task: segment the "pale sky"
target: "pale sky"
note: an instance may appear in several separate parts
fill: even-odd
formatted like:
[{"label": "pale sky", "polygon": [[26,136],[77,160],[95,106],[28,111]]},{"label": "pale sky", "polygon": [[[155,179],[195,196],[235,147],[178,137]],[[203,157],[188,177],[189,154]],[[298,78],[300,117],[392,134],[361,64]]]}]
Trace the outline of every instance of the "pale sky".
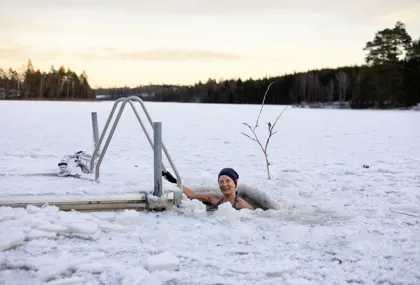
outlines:
[{"label": "pale sky", "polygon": [[135,86],[142,84],[192,84],[200,81],[205,82],[209,79],[258,78],[327,67],[362,64],[365,56],[363,49],[366,42],[372,40],[378,30],[393,27],[397,21],[405,22],[408,33],[414,38],[420,38],[420,0],[318,0],[275,0],[125,0],[113,1],[107,0],[0,0],[0,68],[20,69],[31,58],[35,68],[48,71],[53,64],[57,70],[62,64],[80,74],[85,69],[92,87]]}]

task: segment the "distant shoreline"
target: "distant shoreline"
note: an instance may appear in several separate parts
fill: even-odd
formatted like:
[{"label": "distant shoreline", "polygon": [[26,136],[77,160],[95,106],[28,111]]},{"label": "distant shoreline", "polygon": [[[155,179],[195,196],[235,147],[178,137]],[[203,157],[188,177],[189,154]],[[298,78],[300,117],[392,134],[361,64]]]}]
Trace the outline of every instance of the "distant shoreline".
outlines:
[{"label": "distant shoreline", "polygon": [[104,100],[95,99],[91,98],[92,99],[88,99],[68,98],[18,98],[14,97],[16,98],[0,98],[0,101],[56,101],[79,102],[99,102]]},{"label": "distant shoreline", "polygon": [[[372,106],[364,108],[357,108],[351,107],[350,102],[310,102],[312,103],[292,104],[290,105],[294,108],[307,109],[329,109],[340,110],[338,109],[347,110],[411,110],[420,111],[420,103],[414,106],[410,107],[399,107],[385,106],[387,107]],[[0,101],[43,101],[66,102],[98,102],[117,101],[115,100],[87,99],[67,98],[18,98],[0,98]],[[195,102],[187,102],[165,101],[144,101],[147,102],[174,103],[193,103],[202,104]],[[228,103],[215,103],[218,104],[230,104]],[[277,105],[283,105],[282,103]]]},{"label": "distant shoreline", "polygon": [[381,106],[371,106],[363,108],[364,107],[352,107],[350,102],[314,102],[308,103],[304,102],[306,103],[297,104],[293,104],[293,107],[297,108],[306,109],[334,109],[357,110],[365,110],[363,109],[372,110],[414,110],[419,111],[420,109],[420,103],[414,106],[409,107],[397,106],[392,106],[392,105],[380,107]]}]

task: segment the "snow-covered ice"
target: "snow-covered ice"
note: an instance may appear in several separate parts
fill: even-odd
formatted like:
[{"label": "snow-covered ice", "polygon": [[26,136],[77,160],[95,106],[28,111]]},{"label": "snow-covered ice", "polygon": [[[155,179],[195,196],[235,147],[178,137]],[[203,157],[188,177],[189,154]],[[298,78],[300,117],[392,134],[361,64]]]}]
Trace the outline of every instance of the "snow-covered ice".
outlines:
[{"label": "snow-covered ice", "polygon": [[[288,108],[279,121],[269,146],[272,180],[267,180],[263,154],[256,143],[240,133],[248,130],[242,123],[253,124],[261,106],[240,105],[155,103],[145,102],[153,120],[163,122],[163,140],[186,185],[198,191],[217,191],[217,172],[224,167],[234,167],[239,174],[239,191],[269,206],[269,210],[234,210],[225,203],[215,212],[208,212],[202,203],[184,198],[180,207],[161,212],[140,212],[132,211],[83,213],[74,211],[64,212],[53,206],[38,207],[30,206],[24,209],[0,208],[0,284],[39,284],[60,285],[93,284],[286,284],[301,285],[334,284],[420,284],[420,133],[418,127],[420,113],[413,111],[333,110]],[[114,102],[25,102],[3,101],[0,105],[0,195],[41,194],[86,194],[123,193],[153,190],[153,152],[130,107],[125,110],[101,166],[100,183],[96,183],[92,175],[81,174],[87,179],[61,178],[50,174],[58,172],[57,164],[63,155],[83,150],[89,153],[93,151],[91,112],[98,112],[99,126],[103,127]],[[260,121],[259,135],[266,137],[266,123],[275,119],[285,106],[265,106]],[[164,181],[164,189],[177,190],[175,185]]]},{"label": "snow-covered ice", "polygon": [[168,271],[172,271],[178,269],[179,261],[179,260],[173,253],[169,252],[164,252],[149,257],[147,260],[147,268],[150,272],[157,271],[161,271],[165,270]]}]

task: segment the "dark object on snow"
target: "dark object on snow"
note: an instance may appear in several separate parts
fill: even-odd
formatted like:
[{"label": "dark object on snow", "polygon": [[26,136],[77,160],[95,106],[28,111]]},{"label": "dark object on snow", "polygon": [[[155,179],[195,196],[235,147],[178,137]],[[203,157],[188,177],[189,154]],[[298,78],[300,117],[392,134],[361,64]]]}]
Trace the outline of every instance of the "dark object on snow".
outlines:
[{"label": "dark object on snow", "polygon": [[177,179],[174,177],[173,176],[170,172],[166,171],[167,172],[163,171],[162,172],[162,176],[168,181],[172,183],[176,183],[175,184],[177,183]]},{"label": "dark object on snow", "polygon": [[[78,151],[72,155],[64,155],[58,164],[59,170],[58,176],[62,177],[71,176],[75,175],[75,173],[71,173],[72,168],[71,166],[76,167],[80,167],[82,172],[87,174],[91,172],[88,166],[92,157],[88,154],[82,151]],[[70,166],[70,170],[68,167]]]}]

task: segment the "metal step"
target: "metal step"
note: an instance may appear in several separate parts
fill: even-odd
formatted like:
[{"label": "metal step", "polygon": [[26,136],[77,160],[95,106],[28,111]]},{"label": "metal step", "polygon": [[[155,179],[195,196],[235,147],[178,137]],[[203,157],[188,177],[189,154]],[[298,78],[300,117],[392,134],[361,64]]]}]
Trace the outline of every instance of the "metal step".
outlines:
[{"label": "metal step", "polygon": [[55,206],[64,211],[69,211],[73,210],[80,211],[110,211],[130,209],[139,210],[155,210],[157,211],[164,210],[173,206],[178,206],[182,197],[182,193],[178,191],[176,192],[164,192],[160,198],[144,192],[120,194],[96,195],[20,195],[0,196],[0,207],[15,207],[25,208],[29,205],[40,207],[51,206]]}]

